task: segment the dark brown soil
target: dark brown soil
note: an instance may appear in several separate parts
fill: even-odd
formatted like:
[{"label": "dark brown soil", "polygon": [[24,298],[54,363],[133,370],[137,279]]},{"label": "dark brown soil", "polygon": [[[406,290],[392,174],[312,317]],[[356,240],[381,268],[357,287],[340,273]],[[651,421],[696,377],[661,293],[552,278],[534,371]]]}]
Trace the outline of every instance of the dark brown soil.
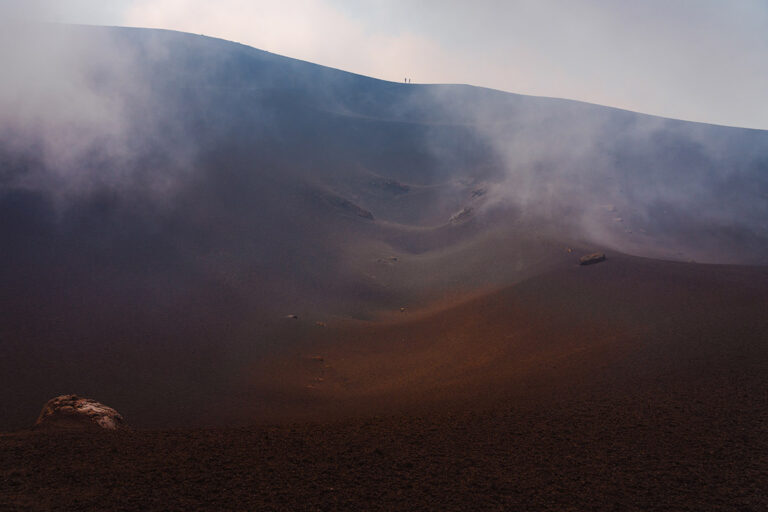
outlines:
[{"label": "dark brown soil", "polygon": [[372,418],[340,423],[222,430],[154,431],[102,435],[52,434],[21,435],[3,438],[0,458],[2,510],[540,510],[712,510],[761,511],[768,507],[768,445],[765,415],[732,402],[727,410],[712,411],[705,403],[685,404],[673,395],[655,404],[634,402],[572,403],[539,409],[511,408],[457,415]]},{"label": "dark brown soil", "polygon": [[[442,306],[433,311],[396,313],[373,322],[332,322],[298,353],[282,355],[255,369],[246,403],[252,403],[253,427],[185,430],[139,430],[123,433],[19,433],[0,436],[0,510],[712,510],[759,511],[768,509],[768,289],[765,269],[669,263],[618,256],[593,267],[567,266],[511,288]],[[305,417],[301,423],[268,422],[290,417]],[[217,403],[203,403],[200,411],[216,410]]]}]

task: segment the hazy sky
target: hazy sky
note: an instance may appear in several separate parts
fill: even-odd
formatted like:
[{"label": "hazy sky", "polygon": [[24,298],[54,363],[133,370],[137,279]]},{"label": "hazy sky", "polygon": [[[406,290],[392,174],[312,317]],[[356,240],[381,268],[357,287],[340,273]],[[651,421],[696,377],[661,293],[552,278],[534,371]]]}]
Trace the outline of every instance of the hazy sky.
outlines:
[{"label": "hazy sky", "polygon": [[768,0],[427,0],[34,0],[16,1],[0,0],[0,4],[24,16],[52,21],[167,28],[221,37],[273,52],[396,82],[407,76],[415,82],[470,83],[518,93],[570,98],[682,119],[768,129]]}]

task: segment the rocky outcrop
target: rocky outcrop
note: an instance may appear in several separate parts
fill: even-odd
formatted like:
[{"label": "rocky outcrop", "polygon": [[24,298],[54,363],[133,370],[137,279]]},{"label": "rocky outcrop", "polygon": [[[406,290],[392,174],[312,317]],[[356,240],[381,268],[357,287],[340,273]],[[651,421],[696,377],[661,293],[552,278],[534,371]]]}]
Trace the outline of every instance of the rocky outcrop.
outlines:
[{"label": "rocky outcrop", "polygon": [[93,429],[116,430],[126,428],[124,418],[114,409],[94,400],[73,395],[62,395],[48,401],[44,406],[34,426],[37,429],[47,428],[84,430]]}]

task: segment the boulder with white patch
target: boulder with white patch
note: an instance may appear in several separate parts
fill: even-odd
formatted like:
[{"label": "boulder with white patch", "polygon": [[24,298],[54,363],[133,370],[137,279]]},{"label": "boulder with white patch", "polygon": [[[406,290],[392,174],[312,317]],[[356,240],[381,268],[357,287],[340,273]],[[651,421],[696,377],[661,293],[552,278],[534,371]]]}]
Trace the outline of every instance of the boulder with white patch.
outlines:
[{"label": "boulder with white patch", "polygon": [[38,418],[35,423],[34,428],[39,429],[47,428],[62,429],[87,430],[91,429],[116,430],[126,428],[124,418],[114,409],[94,400],[74,395],[62,395],[48,401],[44,406]]}]

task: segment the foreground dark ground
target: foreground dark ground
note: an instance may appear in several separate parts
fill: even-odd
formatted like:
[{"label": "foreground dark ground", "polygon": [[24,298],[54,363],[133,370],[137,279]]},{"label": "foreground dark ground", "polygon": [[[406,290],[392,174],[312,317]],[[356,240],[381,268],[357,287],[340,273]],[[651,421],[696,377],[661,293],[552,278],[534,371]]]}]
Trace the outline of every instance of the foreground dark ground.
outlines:
[{"label": "foreground dark ground", "polygon": [[[726,510],[743,512],[768,510],[768,272],[765,268],[692,265],[611,255],[607,262],[585,269],[571,264],[512,287],[441,306],[436,311],[410,312],[369,322],[340,321],[318,329],[317,340],[254,367],[251,385],[240,398],[254,426],[246,428],[147,430],[97,434],[25,431],[0,435],[0,510]],[[211,416],[223,404],[201,400],[199,414]]]},{"label": "foreground dark ground", "polygon": [[755,412],[750,403],[725,402],[719,411],[686,395],[666,397],[655,404],[617,400],[598,404],[579,402],[533,410],[524,406],[483,412],[424,417],[388,417],[329,424],[218,430],[140,431],[116,434],[25,434],[2,438],[0,445],[0,510],[519,510],[713,510],[758,511],[768,508],[768,444],[765,408]]}]

